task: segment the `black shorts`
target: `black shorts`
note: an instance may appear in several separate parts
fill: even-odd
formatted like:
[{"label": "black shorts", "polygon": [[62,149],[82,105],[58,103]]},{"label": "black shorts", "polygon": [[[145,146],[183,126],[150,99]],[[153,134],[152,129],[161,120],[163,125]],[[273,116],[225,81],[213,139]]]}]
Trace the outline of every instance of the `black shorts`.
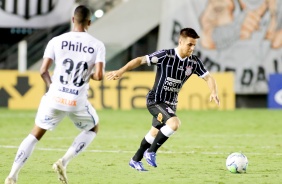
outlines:
[{"label": "black shorts", "polygon": [[169,105],[165,103],[157,103],[155,104],[147,104],[147,108],[149,111],[153,116],[152,122],[152,126],[158,129],[159,129],[165,125],[167,120],[172,117],[175,117],[176,115],[176,106]]}]

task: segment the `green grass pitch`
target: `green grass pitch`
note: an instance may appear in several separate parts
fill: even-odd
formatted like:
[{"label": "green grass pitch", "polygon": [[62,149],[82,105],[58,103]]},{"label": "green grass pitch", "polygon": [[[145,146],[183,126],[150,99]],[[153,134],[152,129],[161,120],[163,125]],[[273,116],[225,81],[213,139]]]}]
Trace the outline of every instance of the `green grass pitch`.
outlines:
[{"label": "green grass pitch", "polygon": [[[138,147],[140,142],[151,126],[151,118],[150,113],[145,110],[120,111],[108,110],[97,111],[100,117],[100,131],[88,149],[70,162],[67,172],[70,184],[153,184],[157,183],[168,184],[234,184],[238,183],[259,184],[282,184],[282,112],[278,110],[254,109],[243,109],[231,111],[181,111],[177,113],[182,122],[180,129],[159,149],[157,158],[158,168],[152,168],[143,160],[145,168],[149,169],[149,172],[137,172],[129,167],[128,163]],[[33,154],[26,163],[19,176],[18,184],[58,184],[57,176],[52,170],[52,164],[63,155],[72,142],[74,138],[79,132],[66,117],[55,130],[48,132],[37,145]],[[36,111],[27,111],[0,109],[0,182],[2,184],[10,169],[18,147],[22,140],[30,131],[33,126]],[[232,152],[241,152],[248,156],[249,166],[246,174],[233,174],[228,172],[225,166],[226,157]]]}]

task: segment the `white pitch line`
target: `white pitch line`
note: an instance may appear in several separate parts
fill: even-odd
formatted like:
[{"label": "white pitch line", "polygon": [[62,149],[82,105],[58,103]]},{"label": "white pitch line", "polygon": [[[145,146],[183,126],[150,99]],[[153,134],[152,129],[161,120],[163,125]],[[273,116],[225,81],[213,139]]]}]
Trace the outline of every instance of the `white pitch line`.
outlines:
[{"label": "white pitch line", "polygon": [[[233,137],[233,138],[244,137],[264,137],[267,135],[260,134],[262,135],[252,134],[232,134],[227,136],[230,138]],[[74,137],[70,136],[65,136],[61,137],[45,137],[42,139],[47,140],[56,140],[61,139],[59,140],[70,139],[74,139]],[[200,137],[215,138],[220,137],[226,137],[226,135],[218,134],[202,134],[197,136]],[[11,140],[21,140],[25,137],[17,138],[7,138],[1,137],[0,140],[8,141]],[[129,136],[125,135],[115,135],[117,136],[112,136],[112,138],[126,138]],[[277,135],[273,136],[274,140],[276,137],[276,139],[282,137],[282,133],[281,135]],[[180,138],[179,135],[176,135],[175,138],[176,139]],[[141,136],[134,136],[137,138]],[[218,146],[219,148],[223,146]],[[264,147],[265,148],[268,146]],[[215,145],[214,147],[216,147]],[[196,149],[196,146],[195,147]]]},{"label": "white pitch line", "polygon": [[[72,137],[45,137],[41,139],[46,140],[63,140],[67,139],[72,140],[74,139],[73,135]],[[0,138],[0,140],[6,140],[4,141],[15,140],[23,140],[24,139],[26,135],[20,138]]]},{"label": "white pitch line", "polygon": [[[202,152],[194,151],[184,152],[166,151],[158,151],[159,153],[168,154],[195,154],[212,155],[226,155],[231,153],[217,152]],[[85,152],[105,153],[135,153],[135,151],[119,150],[85,150]],[[58,148],[42,148],[38,147],[40,148],[36,148],[36,150],[49,151],[57,151],[64,152],[68,149]],[[0,145],[0,148],[13,149],[18,149],[18,146],[6,145]],[[260,153],[256,152],[254,153],[248,152],[246,153],[245,151],[245,154],[252,155],[264,155],[267,153]],[[282,156],[282,153],[275,153],[271,154],[269,154],[267,155]]]},{"label": "white pitch line", "polygon": [[0,113],[0,118],[35,118],[36,114],[37,113],[12,113],[14,114],[6,113],[4,114],[3,112],[1,115]]}]

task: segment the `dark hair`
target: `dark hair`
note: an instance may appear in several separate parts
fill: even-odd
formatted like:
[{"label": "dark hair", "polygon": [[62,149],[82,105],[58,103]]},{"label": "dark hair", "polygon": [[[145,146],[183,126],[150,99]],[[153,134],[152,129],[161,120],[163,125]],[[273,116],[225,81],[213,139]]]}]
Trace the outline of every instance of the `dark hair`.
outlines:
[{"label": "dark hair", "polygon": [[79,5],[78,8],[77,6],[74,12],[74,17],[77,22],[77,23],[82,24],[83,24],[89,21],[90,19],[91,13],[90,9],[83,5]]},{"label": "dark hair", "polygon": [[180,36],[182,36],[186,38],[186,37],[190,37],[194,39],[197,39],[201,37],[196,33],[196,31],[194,29],[190,28],[183,28],[180,32]]}]

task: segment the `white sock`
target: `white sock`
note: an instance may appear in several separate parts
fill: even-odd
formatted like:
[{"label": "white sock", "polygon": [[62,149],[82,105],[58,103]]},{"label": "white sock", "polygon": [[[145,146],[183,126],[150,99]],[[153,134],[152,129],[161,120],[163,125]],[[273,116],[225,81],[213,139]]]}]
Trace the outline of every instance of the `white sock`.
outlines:
[{"label": "white sock", "polygon": [[65,168],[68,164],[70,160],[71,160],[80,153],[87,148],[90,143],[92,142],[96,135],[96,133],[92,131],[82,131],[75,139],[71,146],[62,158],[62,163]]},{"label": "white sock", "polygon": [[13,164],[11,171],[8,177],[17,180],[18,174],[21,168],[22,168],[26,161],[32,153],[34,149],[36,144],[38,141],[33,135],[29,134],[22,142],[19,147]]},{"label": "white sock", "polygon": [[166,137],[170,137],[175,131],[172,129],[167,125],[163,126],[160,130]]},{"label": "white sock", "polygon": [[153,137],[150,133],[149,131],[145,136],[146,141],[151,144],[152,144],[155,139],[155,137]]}]

